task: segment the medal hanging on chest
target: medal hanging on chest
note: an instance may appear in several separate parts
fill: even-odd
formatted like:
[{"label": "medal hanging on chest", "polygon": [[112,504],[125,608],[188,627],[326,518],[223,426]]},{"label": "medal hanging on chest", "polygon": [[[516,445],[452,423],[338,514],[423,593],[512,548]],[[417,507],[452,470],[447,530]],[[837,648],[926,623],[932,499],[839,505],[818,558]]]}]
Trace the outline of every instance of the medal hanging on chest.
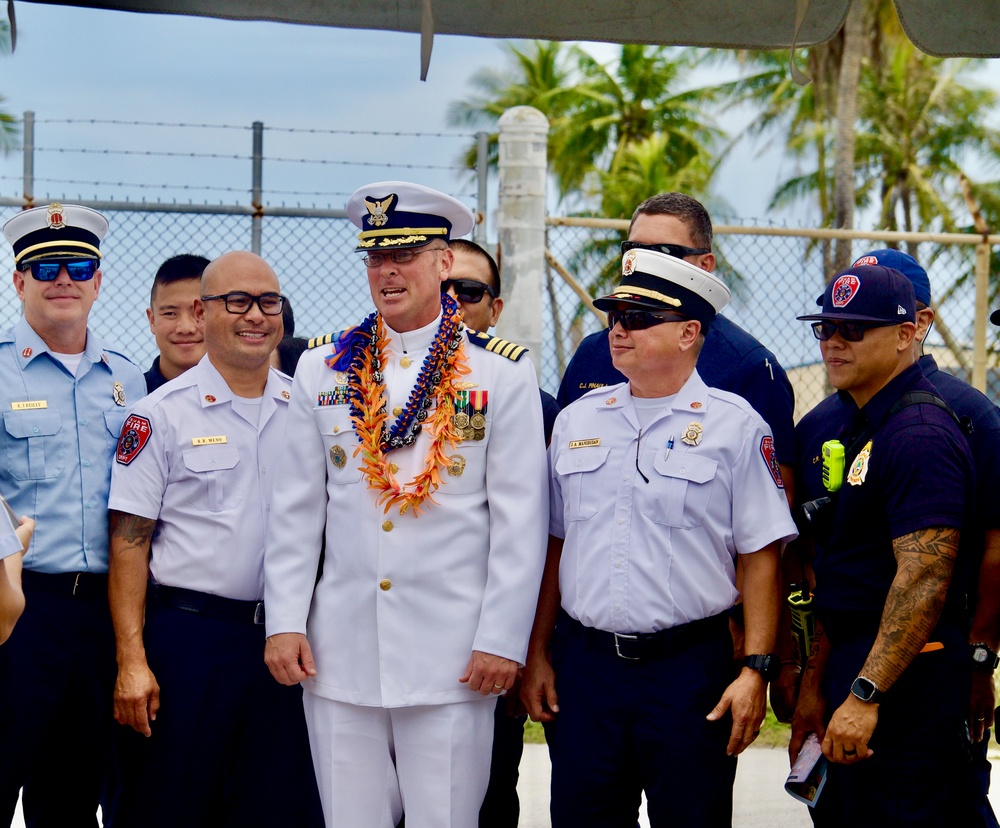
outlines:
[{"label": "medal hanging on chest", "polygon": [[[412,508],[415,515],[419,515],[424,501],[430,499],[441,483],[441,471],[452,465],[448,453],[463,436],[452,423],[454,382],[469,371],[462,346],[462,314],[454,300],[445,293],[442,297],[442,321],[406,405],[391,427],[387,427],[387,397],[383,370],[385,353],[389,344],[380,314],[373,313],[358,327],[346,333],[337,344],[343,348],[326,359],[331,368],[342,370],[347,362],[348,384],[351,415],[360,443],[353,454],[363,456],[361,469],[370,487],[380,492],[376,500],[386,511],[397,506],[402,515]],[[412,445],[425,428],[431,438],[423,469],[410,483],[400,484],[386,455],[394,449]]]}]

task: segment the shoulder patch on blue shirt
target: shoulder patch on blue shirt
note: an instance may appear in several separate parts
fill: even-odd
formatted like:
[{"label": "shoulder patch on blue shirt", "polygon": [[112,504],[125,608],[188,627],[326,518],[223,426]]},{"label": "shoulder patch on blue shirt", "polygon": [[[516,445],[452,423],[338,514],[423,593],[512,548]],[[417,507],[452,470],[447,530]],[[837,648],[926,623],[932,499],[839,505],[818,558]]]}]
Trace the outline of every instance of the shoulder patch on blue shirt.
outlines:
[{"label": "shoulder patch on blue shirt", "polygon": [[529,349],[498,337],[492,336],[486,333],[468,329],[468,334],[470,342],[491,352],[496,353],[513,361],[518,361]]}]

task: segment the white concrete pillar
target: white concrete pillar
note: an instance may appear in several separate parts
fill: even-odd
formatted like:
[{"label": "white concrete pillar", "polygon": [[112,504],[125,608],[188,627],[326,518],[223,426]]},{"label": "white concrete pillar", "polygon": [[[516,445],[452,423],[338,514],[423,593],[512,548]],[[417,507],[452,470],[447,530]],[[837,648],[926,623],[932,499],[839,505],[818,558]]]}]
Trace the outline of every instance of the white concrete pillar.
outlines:
[{"label": "white concrete pillar", "polygon": [[542,317],[545,235],[548,121],[542,113],[533,107],[519,106],[507,110],[499,120],[498,259],[501,267],[502,285],[505,306],[497,328],[498,335],[526,347],[541,378]]}]

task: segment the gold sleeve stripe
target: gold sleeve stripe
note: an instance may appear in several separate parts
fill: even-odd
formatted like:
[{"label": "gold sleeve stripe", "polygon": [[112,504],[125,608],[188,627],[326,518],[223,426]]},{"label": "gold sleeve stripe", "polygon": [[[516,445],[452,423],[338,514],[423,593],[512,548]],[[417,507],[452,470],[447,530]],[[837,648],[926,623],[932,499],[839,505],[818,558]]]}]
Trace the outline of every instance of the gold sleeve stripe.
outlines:
[{"label": "gold sleeve stripe", "polygon": [[330,333],[323,336],[311,338],[308,343],[308,348],[311,349],[328,345],[332,342],[335,335],[336,334]]}]

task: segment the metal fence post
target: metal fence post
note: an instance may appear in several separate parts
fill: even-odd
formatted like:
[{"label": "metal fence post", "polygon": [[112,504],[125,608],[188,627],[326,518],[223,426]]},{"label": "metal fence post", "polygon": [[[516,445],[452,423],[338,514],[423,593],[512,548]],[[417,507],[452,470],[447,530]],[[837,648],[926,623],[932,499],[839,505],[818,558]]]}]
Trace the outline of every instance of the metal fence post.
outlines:
[{"label": "metal fence post", "polygon": [[499,162],[498,259],[501,265],[506,309],[497,327],[503,336],[528,348],[537,371],[541,374],[543,271],[545,264],[545,206],[548,121],[540,111],[531,107],[519,106],[507,110],[499,120]]},{"label": "metal fence post", "polygon": [[982,243],[976,246],[975,273],[975,312],[973,328],[973,345],[972,386],[982,392],[986,392],[987,355],[986,353],[987,323],[989,315],[989,272],[991,249],[990,244]]},{"label": "metal fence post", "polygon": [[23,176],[23,186],[24,210],[34,206],[34,139],[35,113],[31,111],[24,111],[22,132]]},{"label": "metal fence post", "polygon": [[477,211],[480,219],[477,223],[474,232],[474,240],[481,245],[485,246],[487,239],[487,217],[488,155],[488,132],[482,131],[477,134]]},{"label": "metal fence post", "polygon": [[252,220],[251,251],[257,255],[261,254],[261,236],[263,211],[262,202],[262,167],[263,145],[263,130],[264,126],[262,122],[257,121],[252,124],[253,135],[252,166],[252,205],[254,209]]}]

